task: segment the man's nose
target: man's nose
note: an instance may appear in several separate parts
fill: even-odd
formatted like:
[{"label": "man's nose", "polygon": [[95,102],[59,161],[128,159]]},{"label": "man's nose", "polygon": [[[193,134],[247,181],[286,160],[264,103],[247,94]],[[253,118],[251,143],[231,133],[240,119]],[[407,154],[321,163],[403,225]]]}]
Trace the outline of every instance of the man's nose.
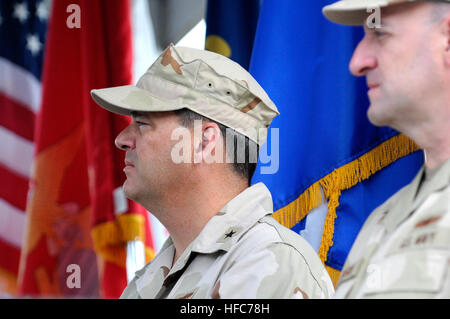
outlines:
[{"label": "man's nose", "polygon": [[376,68],[378,63],[373,53],[373,50],[369,48],[369,44],[366,35],[358,45],[355,50],[349,65],[350,72],[355,76],[365,76],[369,70]]},{"label": "man's nose", "polygon": [[122,150],[127,150],[136,148],[135,147],[135,140],[133,136],[133,134],[131,134],[131,129],[129,125],[127,128],[126,128],[116,137],[115,142],[116,147]]}]

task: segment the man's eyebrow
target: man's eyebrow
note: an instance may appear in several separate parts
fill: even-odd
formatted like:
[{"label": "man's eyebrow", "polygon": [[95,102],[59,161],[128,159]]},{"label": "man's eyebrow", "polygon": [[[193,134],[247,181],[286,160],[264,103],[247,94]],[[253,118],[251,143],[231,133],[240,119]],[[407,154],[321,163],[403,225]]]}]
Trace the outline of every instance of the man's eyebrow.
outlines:
[{"label": "man's eyebrow", "polygon": [[386,31],[390,30],[389,26],[385,24],[381,23],[382,24],[378,27],[368,27],[365,25],[363,25],[364,31],[365,33],[369,33],[377,31]]},{"label": "man's eyebrow", "polygon": [[148,113],[141,112],[137,111],[132,111],[131,113],[131,117],[134,118],[142,117],[149,118],[149,117]]}]

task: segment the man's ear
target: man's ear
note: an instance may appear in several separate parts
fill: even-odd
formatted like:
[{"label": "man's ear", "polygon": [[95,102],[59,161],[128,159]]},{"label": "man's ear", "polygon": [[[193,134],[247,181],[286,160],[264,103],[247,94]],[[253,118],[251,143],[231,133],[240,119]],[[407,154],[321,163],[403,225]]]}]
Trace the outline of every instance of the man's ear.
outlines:
[{"label": "man's ear", "polygon": [[207,163],[222,162],[223,158],[222,159],[223,151],[223,143],[222,145],[223,140],[221,137],[221,133],[220,129],[216,123],[211,122],[207,122],[203,124],[202,135],[202,156],[203,160]]},{"label": "man's ear", "polygon": [[202,136],[202,147],[203,149],[207,147],[208,145],[209,144],[214,143],[216,142],[218,138],[216,129],[214,126],[210,126],[210,125],[204,128]]},{"label": "man's ear", "polygon": [[450,11],[442,21],[442,23],[443,33],[446,38],[446,45],[444,55],[444,60],[445,64],[449,69],[450,67]]}]

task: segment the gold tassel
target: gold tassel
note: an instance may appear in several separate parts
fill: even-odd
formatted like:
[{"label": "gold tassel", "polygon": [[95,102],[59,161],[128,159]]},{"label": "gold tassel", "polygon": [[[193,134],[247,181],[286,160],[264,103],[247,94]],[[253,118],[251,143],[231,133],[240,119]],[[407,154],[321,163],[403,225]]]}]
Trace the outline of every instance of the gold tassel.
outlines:
[{"label": "gold tassel", "polygon": [[[106,260],[114,263],[125,268],[126,255],[125,246],[127,241],[139,240],[145,243],[144,218],[142,215],[134,214],[124,214],[117,216],[116,220],[103,223],[95,226],[91,231],[95,251],[101,255]],[[148,262],[154,257],[155,253],[150,247],[145,247],[146,262]]]},{"label": "gold tassel", "polygon": [[1,291],[15,297],[18,296],[18,281],[17,276],[4,269],[0,268],[0,285]]},{"label": "gold tassel", "polygon": [[[321,245],[319,251],[319,256],[322,262],[325,263],[330,248],[333,244],[334,226],[335,219],[337,218],[336,210],[339,205],[339,199],[341,192],[354,186],[358,183],[369,178],[373,174],[391,164],[400,158],[419,150],[418,146],[409,138],[402,134],[398,134],[369,151],[351,162],[336,169],[318,181],[314,183],[307,189],[295,200],[284,207],[274,212],[273,217],[284,226],[291,228],[297,224],[302,219],[313,209],[317,207],[322,203],[321,196],[321,187],[328,202],[328,212],[324,224]],[[327,266],[329,273],[333,270],[333,277],[339,271]]]}]

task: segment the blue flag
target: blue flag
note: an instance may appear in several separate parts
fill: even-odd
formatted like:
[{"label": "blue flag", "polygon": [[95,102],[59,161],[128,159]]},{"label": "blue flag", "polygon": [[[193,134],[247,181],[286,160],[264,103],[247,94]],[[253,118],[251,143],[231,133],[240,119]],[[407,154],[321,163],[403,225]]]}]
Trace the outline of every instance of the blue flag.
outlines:
[{"label": "blue flag", "polygon": [[238,63],[243,67],[248,70],[259,13],[259,0],[209,0],[207,7],[207,23],[205,48],[209,50],[226,56]]},{"label": "blue flag", "polygon": [[[322,17],[321,8],[334,0],[299,1],[295,0],[263,0],[251,60],[250,71],[277,106],[281,115],[275,118],[269,131],[267,146],[279,144],[279,166],[276,174],[264,174],[258,167],[252,182],[264,182],[272,193],[274,204],[274,217],[286,226],[305,236],[311,243],[316,235],[319,245],[313,244],[335,283],[355,238],[369,214],[399,189],[411,181],[423,163],[423,156],[414,143],[405,136],[387,127],[375,127],[368,122],[366,112],[369,104],[365,79],[351,76],[348,66],[354,49],[363,35],[363,29],[336,25]],[[323,201],[324,215],[310,213],[321,208]]]}]

